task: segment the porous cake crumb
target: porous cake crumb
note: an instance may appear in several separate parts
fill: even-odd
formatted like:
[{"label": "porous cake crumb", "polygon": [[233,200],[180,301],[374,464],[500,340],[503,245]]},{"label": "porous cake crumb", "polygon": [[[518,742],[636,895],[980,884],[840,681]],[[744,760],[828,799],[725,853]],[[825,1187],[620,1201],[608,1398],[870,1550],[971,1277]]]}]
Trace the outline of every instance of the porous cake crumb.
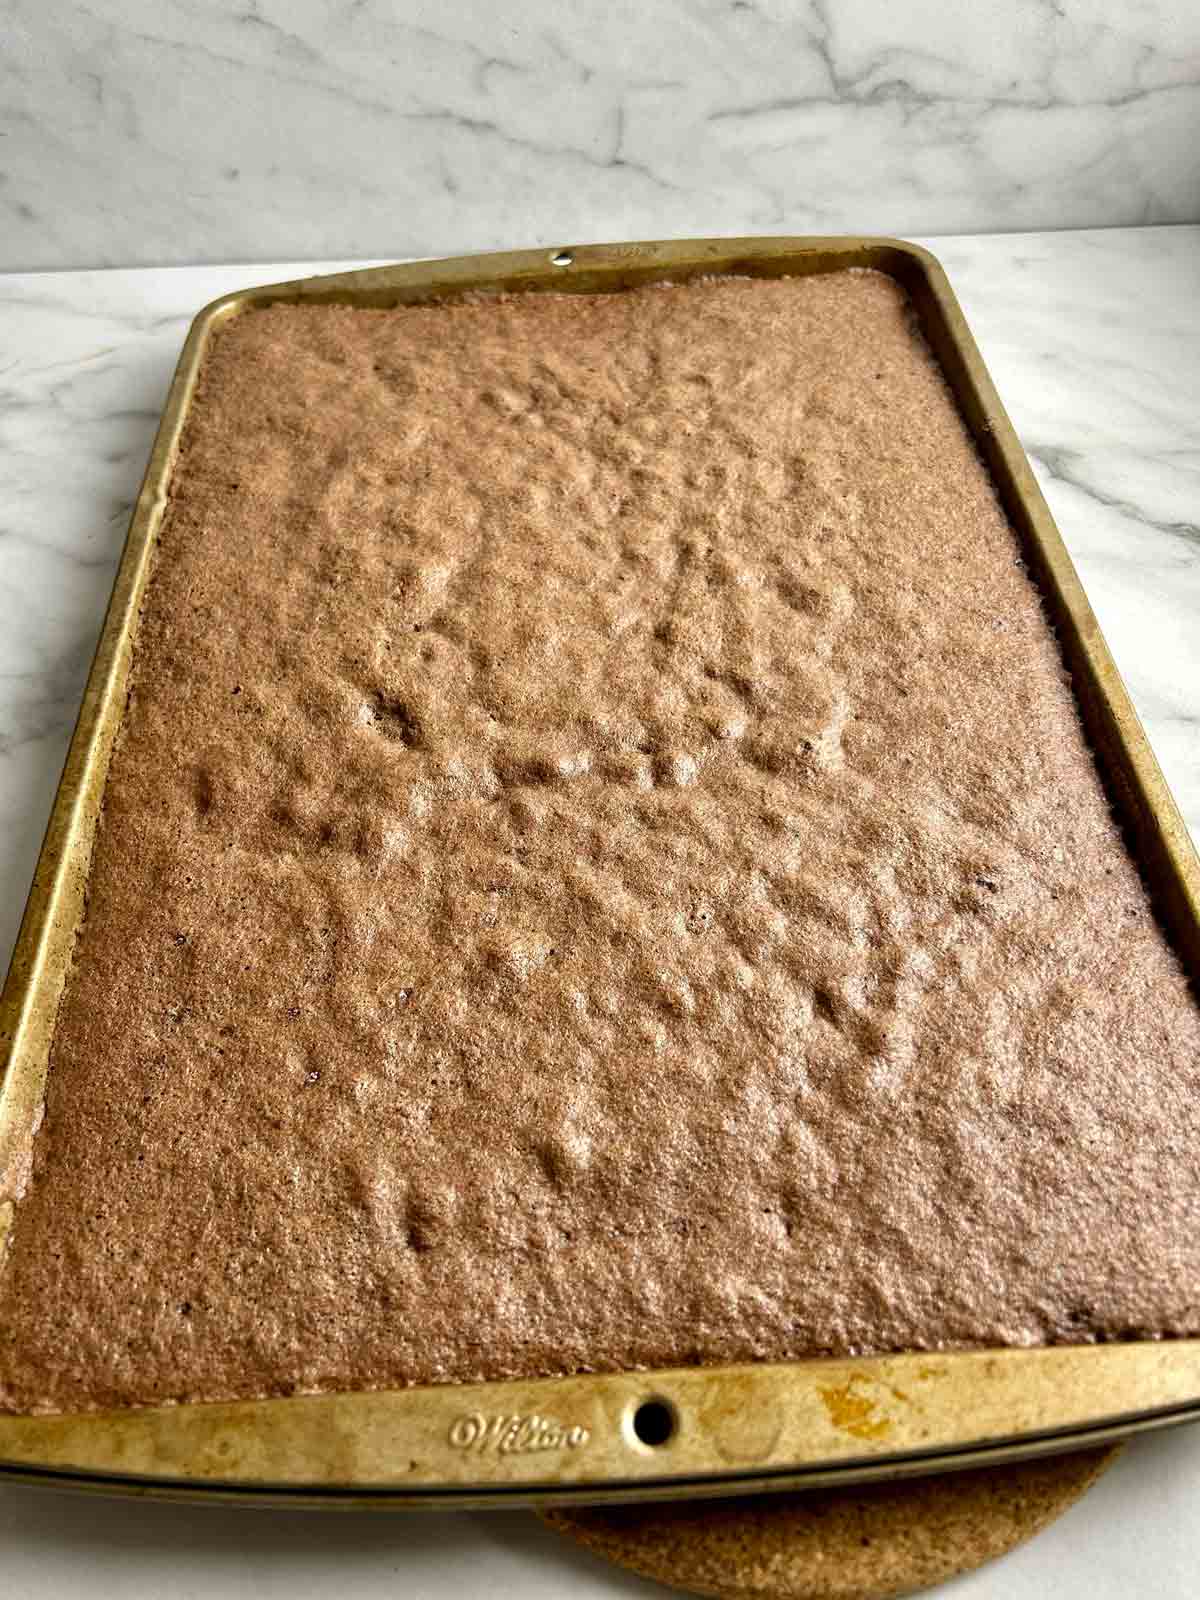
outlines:
[{"label": "porous cake crumb", "polygon": [[723,280],[602,295],[541,294],[390,311],[286,305],[236,316],[214,335],[179,458],[136,646],[129,707],[111,769],[85,921],[53,1044],[45,1120],[0,1287],[0,1393],[9,1409],[58,1409],[666,1365],[1200,1332],[1200,1013],[1111,816],[1052,634],[985,471],[897,285],[874,273],[842,273],[790,281]]}]

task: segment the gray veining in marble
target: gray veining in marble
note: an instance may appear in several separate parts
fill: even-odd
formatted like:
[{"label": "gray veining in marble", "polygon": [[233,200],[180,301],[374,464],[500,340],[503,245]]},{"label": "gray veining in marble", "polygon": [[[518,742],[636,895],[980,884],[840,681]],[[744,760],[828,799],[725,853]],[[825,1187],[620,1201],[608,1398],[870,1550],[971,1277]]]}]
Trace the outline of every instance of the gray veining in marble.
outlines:
[{"label": "gray veining in marble", "polygon": [[1007,0],[1001,4],[884,0],[270,0],[5,0],[0,58],[0,268],[444,253],[562,241],[744,232],[960,232],[1200,220],[1200,8],[1190,0]]}]

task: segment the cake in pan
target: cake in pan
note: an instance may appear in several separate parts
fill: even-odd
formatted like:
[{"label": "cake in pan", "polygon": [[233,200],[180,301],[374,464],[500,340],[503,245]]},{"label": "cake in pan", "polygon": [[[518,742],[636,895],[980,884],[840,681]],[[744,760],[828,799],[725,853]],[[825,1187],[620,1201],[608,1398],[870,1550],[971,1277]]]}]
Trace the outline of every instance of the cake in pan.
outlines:
[{"label": "cake in pan", "polygon": [[1055,641],[993,488],[899,287],[881,274],[846,271],[796,280],[720,279],[595,295],[528,294],[386,310],[284,305],[234,316],[213,335],[174,474],[95,850],[88,904],[51,1051],[46,1111],[0,1282],[0,1404],[18,1412],[949,1346],[1018,1345],[1200,1333],[1200,1012],[1111,813]]}]

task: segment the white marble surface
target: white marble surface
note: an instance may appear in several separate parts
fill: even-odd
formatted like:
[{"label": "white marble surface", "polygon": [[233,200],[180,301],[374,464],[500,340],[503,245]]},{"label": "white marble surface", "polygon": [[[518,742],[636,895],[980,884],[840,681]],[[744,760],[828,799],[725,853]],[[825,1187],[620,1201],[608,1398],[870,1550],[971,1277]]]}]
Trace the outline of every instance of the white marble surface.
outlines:
[{"label": "white marble surface", "polygon": [[[1045,490],[1195,837],[1200,828],[1200,227],[935,240]],[[338,266],[333,264],[0,276],[0,961],[7,958],[149,442],[188,317],[225,289]],[[349,1600],[400,1593],[427,1596],[653,1593],[566,1550],[525,1516],[330,1518],[125,1505],[9,1488],[0,1492],[0,1571],[10,1592],[39,1600],[85,1592],[92,1596],[315,1596],[336,1589]],[[956,1586],[962,1600],[1089,1595],[1097,1600],[1154,1592],[1157,1600],[1194,1597],[1200,1568],[1200,1429],[1138,1444],[1087,1501],[1026,1550]]]},{"label": "white marble surface", "polygon": [[575,240],[769,232],[956,232],[1200,220],[1200,8],[1191,0],[1013,0],[991,5],[912,0],[399,0],[5,0],[0,37],[0,269],[380,254],[417,255]]}]

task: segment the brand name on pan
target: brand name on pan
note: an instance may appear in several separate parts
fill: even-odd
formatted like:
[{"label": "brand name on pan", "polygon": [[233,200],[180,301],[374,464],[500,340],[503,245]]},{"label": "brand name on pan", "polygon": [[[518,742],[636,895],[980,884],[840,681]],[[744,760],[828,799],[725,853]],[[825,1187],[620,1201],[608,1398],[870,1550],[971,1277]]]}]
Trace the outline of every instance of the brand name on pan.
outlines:
[{"label": "brand name on pan", "polygon": [[450,1427],[448,1438],[453,1448],[479,1453],[516,1454],[579,1449],[588,1442],[591,1430],[580,1425],[566,1426],[556,1419],[535,1414],[504,1414],[488,1416],[477,1412],[460,1415]]}]

